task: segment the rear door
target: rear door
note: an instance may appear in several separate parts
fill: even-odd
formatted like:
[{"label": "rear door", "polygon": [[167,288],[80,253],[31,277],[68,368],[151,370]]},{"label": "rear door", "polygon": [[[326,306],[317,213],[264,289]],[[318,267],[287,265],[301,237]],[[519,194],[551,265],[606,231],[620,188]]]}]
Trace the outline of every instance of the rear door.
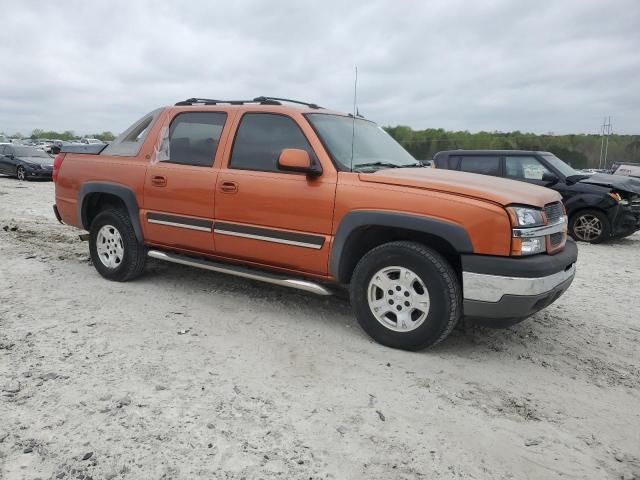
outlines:
[{"label": "rear door", "polygon": [[453,158],[458,170],[467,172],[500,177],[504,174],[502,172],[501,157],[498,155],[460,155],[457,159]]},{"label": "rear door", "polygon": [[219,161],[224,148],[219,145],[224,144],[227,134],[224,127],[228,122],[228,114],[223,111],[183,111],[174,115],[165,131],[157,148],[156,157],[147,168],[144,189],[144,223],[145,239],[150,243],[179,248],[199,252],[210,252],[214,251],[213,234],[214,192],[218,171],[214,166],[214,162]]},{"label": "rear door", "polygon": [[[336,171],[310,126],[299,114],[298,122],[289,115],[248,111],[241,117],[230,152],[227,168],[222,169],[217,181],[215,208],[215,237],[216,253],[228,257],[317,274],[326,275],[330,243],[337,176]],[[308,177],[305,173],[285,172],[278,169],[277,160],[282,150],[287,148],[305,149],[315,162],[320,162],[324,173],[317,177]]]}]

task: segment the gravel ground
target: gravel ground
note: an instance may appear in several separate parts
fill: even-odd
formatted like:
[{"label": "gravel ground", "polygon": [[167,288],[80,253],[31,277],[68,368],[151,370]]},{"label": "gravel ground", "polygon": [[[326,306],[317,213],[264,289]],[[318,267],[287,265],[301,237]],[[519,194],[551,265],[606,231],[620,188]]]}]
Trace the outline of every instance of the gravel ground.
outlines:
[{"label": "gravel ground", "polygon": [[57,224],[52,214],[53,184],[0,178],[0,479],[218,478],[461,479],[640,478],[640,277],[639,234],[609,245],[581,245],[577,277],[567,294],[546,310],[507,331],[468,326],[434,349],[418,353],[397,352],[374,343],[359,329],[344,299],[321,297],[180,266],[149,261],[145,276],[126,285],[102,280],[89,263],[87,244],[77,240],[78,230]]}]

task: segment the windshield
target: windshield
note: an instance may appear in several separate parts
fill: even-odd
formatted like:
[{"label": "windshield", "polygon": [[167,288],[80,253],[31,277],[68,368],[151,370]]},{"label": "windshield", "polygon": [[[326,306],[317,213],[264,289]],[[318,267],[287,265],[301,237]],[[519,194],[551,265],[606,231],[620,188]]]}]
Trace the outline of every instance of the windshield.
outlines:
[{"label": "windshield", "polygon": [[15,155],[19,157],[36,157],[51,158],[48,154],[41,150],[31,147],[14,147]]},{"label": "windshield", "polygon": [[374,123],[366,120],[337,115],[316,113],[306,115],[332,157],[340,166],[347,170],[356,170],[366,168],[372,169],[416,166],[422,165],[418,162],[380,127]]},{"label": "windshield", "polygon": [[568,177],[576,175],[580,175],[585,176],[574,169],[556,156],[552,154],[544,154],[543,156],[554,168],[560,172],[563,176]]}]

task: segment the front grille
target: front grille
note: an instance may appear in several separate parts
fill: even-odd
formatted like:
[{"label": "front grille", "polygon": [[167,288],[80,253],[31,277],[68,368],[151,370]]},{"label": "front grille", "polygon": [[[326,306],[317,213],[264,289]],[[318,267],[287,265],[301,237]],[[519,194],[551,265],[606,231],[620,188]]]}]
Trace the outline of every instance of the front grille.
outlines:
[{"label": "front grille", "polygon": [[547,205],[544,207],[544,211],[547,218],[547,223],[552,224],[556,223],[562,217],[563,213],[563,208],[561,202],[556,202]]},{"label": "front grille", "polygon": [[549,240],[552,247],[555,247],[561,244],[563,240],[564,234],[563,232],[556,232],[558,233],[554,233],[549,236]]}]

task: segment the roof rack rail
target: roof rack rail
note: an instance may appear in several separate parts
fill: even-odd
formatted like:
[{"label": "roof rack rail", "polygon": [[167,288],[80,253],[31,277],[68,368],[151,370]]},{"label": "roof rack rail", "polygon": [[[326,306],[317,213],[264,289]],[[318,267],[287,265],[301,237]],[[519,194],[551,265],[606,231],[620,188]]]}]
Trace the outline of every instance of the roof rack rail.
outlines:
[{"label": "roof rack rail", "polygon": [[310,103],[291,99],[275,97],[259,96],[254,99],[254,101],[261,101],[259,102],[272,101],[285,102],[303,105],[313,109],[319,109],[323,108],[314,103]]},{"label": "roof rack rail", "polygon": [[323,108],[315,104],[289,99],[274,97],[259,96],[251,100],[227,100],[198,98],[194,97],[176,103],[175,106],[184,106],[197,104],[204,105],[213,105],[222,104],[241,105],[255,103],[266,105],[282,105],[281,102],[285,102],[303,105],[313,109],[318,109]]},{"label": "roof rack rail", "polygon": [[183,101],[178,102],[174,105],[178,106],[182,106],[198,104],[209,105],[225,104],[240,105],[247,103],[257,103],[252,100],[225,100],[215,99],[197,98],[193,97]]}]

